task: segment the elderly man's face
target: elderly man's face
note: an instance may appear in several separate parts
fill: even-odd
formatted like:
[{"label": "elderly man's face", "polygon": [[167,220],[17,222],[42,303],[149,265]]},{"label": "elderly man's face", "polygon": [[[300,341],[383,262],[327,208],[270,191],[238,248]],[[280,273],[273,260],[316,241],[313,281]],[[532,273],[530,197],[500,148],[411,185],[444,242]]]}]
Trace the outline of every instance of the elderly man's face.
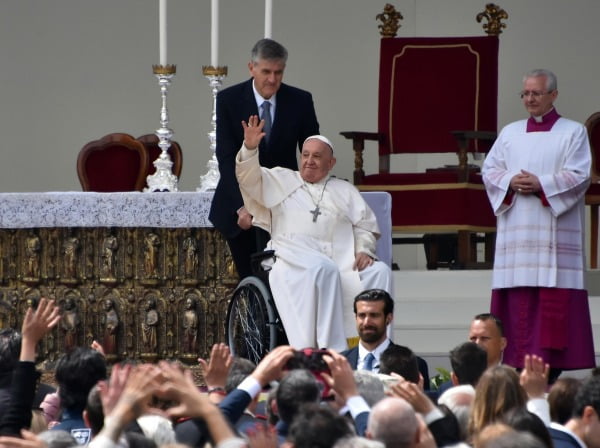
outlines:
[{"label": "elderly man's face", "polygon": [[482,320],[477,319],[472,321],[469,332],[469,340],[475,343],[484,349],[487,353],[487,361],[488,367],[495,366],[501,362],[502,353],[506,345],[506,338],[502,337],[496,324],[492,319]]},{"label": "elderly man's face", "polygon": [[557,96],[558,92],[554,90],[550,92],[547,89],[547,79],[544,75],[537,77],[532,77],[528,78],[524,81],[522,93],[523,97],[522,99],[526,109],[532,116],[541,116],[550,111]]},{"label": "elderly man's face", "polygon": [[273,60],[259,59],[255,64],[251,60],[248,65],[251,76],[254,78],[254,84],[256,89],[264,99],[270,99],[280,88],[282,82],[285,66],[285,62],[281,60]]},{"label": "elderly man's face", "polygon": [[317,139],[310,139],[304,143],[301,154],[300,169],[300,174],[304,181],[312,183],[318,182],[326,176],[335,164],[336,160],[333,156],[332,149],[325,143]]}]

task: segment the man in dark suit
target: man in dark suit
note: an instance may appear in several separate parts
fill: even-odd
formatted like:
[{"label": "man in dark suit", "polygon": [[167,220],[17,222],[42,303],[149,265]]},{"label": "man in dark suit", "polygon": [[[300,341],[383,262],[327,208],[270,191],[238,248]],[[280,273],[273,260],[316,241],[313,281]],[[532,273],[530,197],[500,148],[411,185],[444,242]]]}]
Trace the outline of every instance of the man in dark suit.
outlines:
[{"label": "man in dark suit", "polygon": [[226,238],[240,278],[252,275],[249,255],[263,249],[268,239],[268,233],[252,226],[252,217],[245,208],[235,174],[235,157],[241,146],[244,138],[241,120],[247,121],[251,115],[258,115],[265,123],[264,131],[268,134],[260,141],[259,152],[260,165],[267,168],[279,166],[297,170],[297,153],[306,138],[320,133],[311,93],[282,83],[287,57],[287,50],[280,44],[270,39],[263,39],[255,43],[248,66],[252,79],[223,90],[217,95],[217,126],[216,155],[219,163],[220,179],[214,195],[209,216],[210,221]]},{"label": "man in dark suit", "polygon": [[[348,360],[352,368],[356,370],[367,370],[379,372],[379,359],[381,355],[389,346],[395,344],[387,337],[387,326],[391,323],[393,318],[394,302],[389,293],[378,288],[364,291],[355,297],[353,305],[359,341],[359,345],[342,353]],[[423,379],[424,390],[429,390],[429,379],[427,363],[421,358],[417,356],[418,367]]]},{"label": "man in dark suit", "polygon": [[600,446],[600,376],[591,376],[582,384],[575,397],[572,418],[563,426],[553,422],[549,428],[549,431],[555,448],[569,448],[596,447]]}]

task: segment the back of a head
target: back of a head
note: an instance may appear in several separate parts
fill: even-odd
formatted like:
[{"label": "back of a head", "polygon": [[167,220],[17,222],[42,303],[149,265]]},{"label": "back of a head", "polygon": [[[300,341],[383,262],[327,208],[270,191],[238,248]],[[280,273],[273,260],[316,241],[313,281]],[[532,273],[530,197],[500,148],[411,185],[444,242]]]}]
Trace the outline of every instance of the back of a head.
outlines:
[{"label": "back of a head", "polygon": [[528,432],[520,431],[510,431],[500,435],[484,444],[480,445],[476,445],[476,448],[516,448],[514,447],[523,448],[547,448],[547,445],[532,434]]},{"label": "back of a head", "polygon": [[541,419],[541,418],[524,408],[515,408],[507,413],[504,418],[504,422],[517,431],[527,432],[534,436],[544,443],[544,448],[553,448],[553,444],[551,436],[545,424]]},{"label": "back of a head", "polygon": [[321,391],[317,381],[313,375],[307,370],[303,369],[296,369],[290,371],[283,377],[278,386],[276,394],[276,400],[279,418],[285,422],[290,424],[302,405],[309,403],[319,403]]},{"label": "back of a head", "polygon": [[391,344],[380,356],[380,373],[387,374],[396,373],[400,375],[406,380],[418,385],[420,376],[417,357],[411,349],[401,345]]},{"label": "back of a head", "polygon": [[241,382],[255,370],[256,366],[253,362],[247,359],[239,357],[235,357],[233,361],[227,377],[225,388],[226,393],[229,393],[238,387]]},{"label": "back of a head", "polygon": [[487,368],[487,354],[485,350],[475,343],[470,341],[459,345],[450,351],[450,360],[452,369],[458,380],[459,384],[468,384],[475,386],[483,373]]},{"label": "back of a head", "polygon": [[362,370],[355,370],[353,373],[360,397],[361,395],[370,407],[374,406],[378,402],[385,397],[384,383],[374,372]]},{"label": "back of a head", "polygon": [[75,438],[68,432],[64,430],[47,430],[36,435],[41,440],[46,444],[48,448],[69,448],[77,446],[78,444]]},{"label": "back of a head", "polygon": [[285,47],[279,43],[269,38],[264,38],[257,42],[252,49],[251,54],[251,58],[252,62],[256,63],[260,60],[279,61],[287,62],[288,53]]},{"label": "back of a head", "polygon": [[288,435],[288,440],[293,444],[295,448],[331,448],[339,440],[345,437],[350,437],[353,433],[353,429],[346,418],[337,414],[329,408],[321,406],[316,403],[310,403],[301,407],[299,412],[294,419],[290,427]]},{"label": "back of a head", "polygon": [[385,445],[381,442],[377,440],[371,440],[361,436],[353,435],[354,436],[346,437],[340,439],[335,443],[334,448],[385,448]]},{"label": "back of a head", "polygon": [[419,422],[415,412],[409,403],[400,398],[392,397],[387,397],[382,400],[373,407],[368,422],[367,433],[370,438],[383,442],[386,448],[405,448],[414,446],[417,440],[419,429]]},{"label": "back of a head", "polygon": [[175,432],[171,421],[165,417],[158,415],[151,415],[149,414],[140,416],[137,420],[137,422],[143,433],[147,438],[153,440],[158,447],[166,444],[176,443]]},{"label": "back of a head", "polygon": [[83,410],[86,404],[89,392],[96,383],[100,380],[106,379],[107,375],[107,369],[105,359],[98,351],[85,347],[78,347],[60,358],[57,364],[55,375],[59,388],[59,394],[62,407]]},{"label": "back of a head", "polygon": [[445,405],[455,416],[458,422],[460,429],[460,433],[462,440],[466,440],[468,433],[468,424],[475,395],[475,389],[470,385],[459,385],[447,389],[438,399],[438,405]]},{"label": "back of a head", "polygon": [[561,378],[558,378],[549,391],[547,398],[550,410],[550,414],[551,420],[563,425],[571,418],[573,412],[575,397],[581,385],[581,380],[570,377],[565,377]]},{"label": "back of a head", "polygon": [[489,424],[502,419],[503,415],[512,409],[525,407],[527,399],[526,393],[520,384],[518,375],[511,367],[500,365],[488,369],[484,372],[479,381],[476,388],[475,399],[473,403],[469,428],[471,435],[477,434],[480,430]]},{"label": "back of a head", "polygon": [[17,331],[11,328],[8,328],[0,330],[0,373],[13,371],[19,360],[21,345],[21,334]]},{"label": "back of a head", "polygon": [[581,385],[575,396],[573,410],[573,417],[579,418],[583,416],[585,407],[590,406],[595,410],[596,414],[600,416],[600,376],[591,376],[584,381]]}]

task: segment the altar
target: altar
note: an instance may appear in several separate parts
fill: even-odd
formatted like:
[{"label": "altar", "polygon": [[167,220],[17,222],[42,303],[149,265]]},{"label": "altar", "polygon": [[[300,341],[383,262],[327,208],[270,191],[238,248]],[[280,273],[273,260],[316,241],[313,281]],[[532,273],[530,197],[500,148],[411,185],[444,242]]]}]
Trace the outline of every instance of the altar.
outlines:
[{"label": "altar", "polygon": [[49,192],[45,193],[0,193],[0,328],[11,327],[19,329],[26,309],[44,296],[55,299],[60,306],[63,317],[55,329],[45,337],[38,349],[40,356],[51,365],[66,351],[75,346],[90,345],[95,339],[104,346],[108,361],[128,359],[151,361],[159,359],[176,359],[195,365],[198,356],[207,357],[214,343],[225,340],[224,325],[228,300],[237,282],[237,275],[225,242],[207,219],[213,193],[188,192],[140,193]]}]

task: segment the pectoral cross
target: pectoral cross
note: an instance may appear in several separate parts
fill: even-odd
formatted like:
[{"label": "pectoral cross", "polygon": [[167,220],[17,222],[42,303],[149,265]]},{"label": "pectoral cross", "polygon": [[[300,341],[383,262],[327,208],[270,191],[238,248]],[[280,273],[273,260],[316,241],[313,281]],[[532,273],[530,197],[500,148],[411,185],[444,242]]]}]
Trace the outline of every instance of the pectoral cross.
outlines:
[{"label": "pectoral cross", "polygon": [[310,211],[309,211],[313,216],[313,217],[312,221],[315,222],[317,221],[318,215],[322,214],[318,205],[316,205],[315,209]]}]

